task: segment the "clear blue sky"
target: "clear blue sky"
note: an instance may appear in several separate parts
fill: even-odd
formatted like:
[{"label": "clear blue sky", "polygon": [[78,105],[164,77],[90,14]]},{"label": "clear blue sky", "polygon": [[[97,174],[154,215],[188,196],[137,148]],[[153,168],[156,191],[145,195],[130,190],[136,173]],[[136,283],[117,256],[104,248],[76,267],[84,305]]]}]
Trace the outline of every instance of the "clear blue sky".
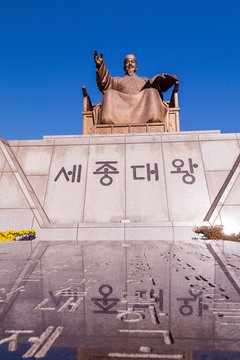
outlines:
[{"label": "clear blue sky", "polygon": [[164,72],[177,75],[180,80],[179,96],[180,108],[180,126],[183,131],[220,129],[223,133],[240,132],[239,104],[240,100],[240,28],[239,24],[240,12],[240,0],[223,1],[219,0],[193,0],[149,1],[133,0],[128,2],[115,0],[88,1],[84,0],[20,0],[2,0],[0,6],[0,136],[10,139],[41,139],[43,135],[82,134],[82,101],[81,86],[85,84],[93,103],[100,102],[101,96],[96,84],[93,52],[95,48],[104,55],[104,59],[112,76],[123,76],[123,59],[127,53],[134,53],[138,61],[138,75],[148,77]]}]

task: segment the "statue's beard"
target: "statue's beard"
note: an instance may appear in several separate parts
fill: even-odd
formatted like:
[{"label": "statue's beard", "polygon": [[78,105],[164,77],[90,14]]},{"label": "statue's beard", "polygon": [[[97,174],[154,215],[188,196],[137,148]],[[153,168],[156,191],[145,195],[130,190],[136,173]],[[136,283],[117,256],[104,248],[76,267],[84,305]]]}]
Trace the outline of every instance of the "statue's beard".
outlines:
[{"label": "statue's beard", "polygon": [[133,66],[132,68],[127,69],[127,71],[126,71],[129,76],[133,76],[136,72],[136,70]]}]

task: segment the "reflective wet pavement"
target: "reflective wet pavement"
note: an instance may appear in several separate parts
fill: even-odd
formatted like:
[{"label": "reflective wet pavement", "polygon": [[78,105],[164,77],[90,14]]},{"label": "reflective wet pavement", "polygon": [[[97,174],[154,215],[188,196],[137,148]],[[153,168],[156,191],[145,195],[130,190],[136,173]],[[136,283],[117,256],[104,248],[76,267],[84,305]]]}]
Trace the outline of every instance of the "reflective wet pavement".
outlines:
[{"label": "reflective wet pavement", "polygon": [[162,241],[100,242],[39,242],[0,243],[0,359],[8,360],[29,358],[56,359],[196,359],[240,359],[240,353],[240,261],[240,244],[236,243],[195,241],[191,243]]}]

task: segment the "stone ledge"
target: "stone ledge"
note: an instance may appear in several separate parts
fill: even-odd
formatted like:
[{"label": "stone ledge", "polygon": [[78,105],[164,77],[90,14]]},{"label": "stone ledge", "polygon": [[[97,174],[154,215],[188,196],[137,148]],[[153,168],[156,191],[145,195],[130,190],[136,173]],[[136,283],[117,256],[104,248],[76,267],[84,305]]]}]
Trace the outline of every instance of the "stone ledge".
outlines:
[{"label": "stone ledge", "polygon": [[209,134],[220,134],[222,135],[220,130],[200,130],[198,131],[190,131],[170,132],[172,133],[166,132],[154,133],[154,135],[151,133],[137,133],[117,134],[102,134],[84,135],[80,134],[72,135],[45,135],[43,136],[43,140],[48,139],[76,139],[98,137],[119,137],[146,136],[153,136],[170,135],[168,136],[175,135],[179,135],[177,136],[192,134],[204,134],[202,135]]}]

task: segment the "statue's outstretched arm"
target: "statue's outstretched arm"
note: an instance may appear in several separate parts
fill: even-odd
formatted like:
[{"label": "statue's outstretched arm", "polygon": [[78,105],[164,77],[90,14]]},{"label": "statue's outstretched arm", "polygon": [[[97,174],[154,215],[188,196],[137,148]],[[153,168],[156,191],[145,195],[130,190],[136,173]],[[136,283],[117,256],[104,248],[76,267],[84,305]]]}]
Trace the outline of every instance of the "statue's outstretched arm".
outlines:
[{"label": "statue's outstretched arm", "polygon": [[107,90],[112,88],[112,79],[106,66],[103,60],[103,56],[102,52],[100,57],[99,57],[96,50],[94,52],[94,59],[96,66],[96,73],[97,83],[99,90],[103,93],[105,93]]},{"label": "statue's outstretched arm", "polygon": [[101,68],[100,67],[103,62],[103,56],[102,51],[100,56],[99,58],[98,54],[96,50],[94,50],[94,60],[97,68]]}]

